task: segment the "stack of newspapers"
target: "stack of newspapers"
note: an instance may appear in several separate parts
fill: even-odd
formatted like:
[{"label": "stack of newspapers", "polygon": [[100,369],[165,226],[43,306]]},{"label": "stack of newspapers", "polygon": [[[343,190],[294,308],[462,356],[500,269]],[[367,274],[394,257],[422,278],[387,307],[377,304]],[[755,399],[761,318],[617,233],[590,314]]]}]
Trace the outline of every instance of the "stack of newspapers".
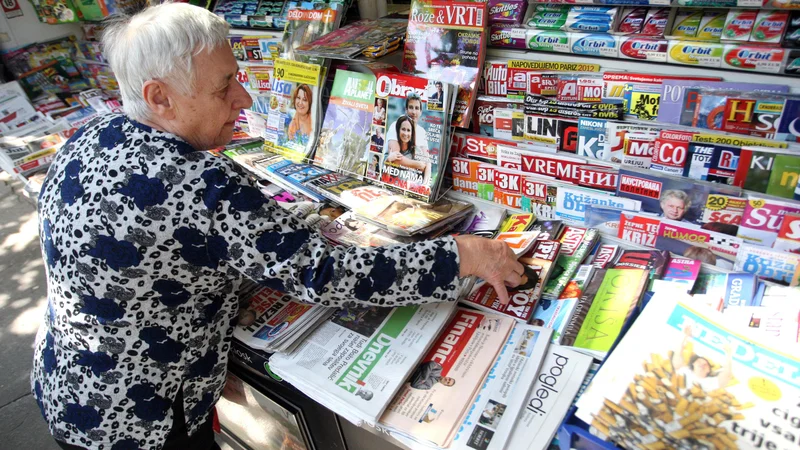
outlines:
[{"label": "stack of newspapers", "polygon": [[310,397],[356,425],[366,423],[374,426],[398,391],[452,316],[456,308],[454,303],[437,303],[425,305],[413,305],[395,308],[375,307],[341,308],[313,332],[291,353],[274,355],[270,360],[270,369]]},{"label": "stack of newspapers", "polygon": [[545,449],[553,438],[583,382],[592,362],[590,357],[560,346],[550,344],[553,329],[518,323],[507,316],[460,308],[456,315],[384,413],[379,425],[404,445],[412,449]]},{"label": "stack of newspapers", "polygon": [[249,299],[248,306],[240,310],[239,322],[234,331],[234,337],[250,347],[271,352],[283,352],[290,351],[331,315],[334,309],[302,303],[289,296],[270,288],[264,288],[253,283],[245,288],[239,293]]}]

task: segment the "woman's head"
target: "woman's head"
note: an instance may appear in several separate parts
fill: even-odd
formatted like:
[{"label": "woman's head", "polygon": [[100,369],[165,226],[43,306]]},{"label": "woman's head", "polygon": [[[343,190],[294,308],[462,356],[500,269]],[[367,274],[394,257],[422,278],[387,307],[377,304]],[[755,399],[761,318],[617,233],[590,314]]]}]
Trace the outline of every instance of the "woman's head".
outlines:
[{"label": "woman's head", "polygon": [[312,104],[312,92],[310,87],[305,84],[299,84],[292,97],[292,106],[298,114],[305,115],[309,114]]},{"label": "woman's head", "polygon": [[177,135],[186,140],[197,149],[209,149],[230,142],[234,124],[241,109],[249,108],[252,103],[250,96],[237,81],[238,64],[227,41],[229,26],[224,20],[207,10],[184,3],[166,3],[150,7],[135,15],[114,15],[107,20],[102,38],[104,52],[118,81],[125,112],[132,119],[145,122]]},{"label": "woman's head", "polygon": [[396,132],[401,148],[409,150],[413,150],[416,137],[415,134],[415,125],[413,120],[408,116],[401,116],[396,123]]}]

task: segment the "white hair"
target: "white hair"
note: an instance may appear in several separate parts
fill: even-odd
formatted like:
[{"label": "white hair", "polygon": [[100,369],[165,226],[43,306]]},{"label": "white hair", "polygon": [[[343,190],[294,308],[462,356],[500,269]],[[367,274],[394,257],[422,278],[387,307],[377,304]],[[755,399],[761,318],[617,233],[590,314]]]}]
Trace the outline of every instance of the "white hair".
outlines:
[{"label": "white hair", "polygon": [[167,81],[184,95],[190,95],[195,81],[192,66],[192,58],[204,51],[211,52],[220,45],[227,44],[228,24],[220,17],[202,8],[183,3],[167,3],[147,8],[134,15],[122,15],[109,19],[102,37],[104,53],[118,81],[124,109],[128,116],[136,120],[148,119],[150,111],[142,95],[142,88],[147,81],[157,79]]}]

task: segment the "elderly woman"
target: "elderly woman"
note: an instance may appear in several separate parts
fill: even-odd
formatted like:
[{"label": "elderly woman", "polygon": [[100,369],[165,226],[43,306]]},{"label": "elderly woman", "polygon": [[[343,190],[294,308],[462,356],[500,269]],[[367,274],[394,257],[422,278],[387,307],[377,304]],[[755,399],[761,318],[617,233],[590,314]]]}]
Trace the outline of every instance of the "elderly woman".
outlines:
[{"label": "elderly woman", "polygon": [[389,248],[345,249],[332,247],[305,224],[265,198],[250,180],[237,174],[229,162],[202,151],[228,143],[238,113],[252,102],[236,79],[237,63],[227,42],[228,24],[208,11],[181,3],[160,5],[109,24],[103,39],[106,53],[120,85],[126,114],[100,118],[79,129],[58,153],[42,189],[39,214],[41,241],[48,279],[48,306],[35,346],[32,390],[52,434],[62,448],[127,449],[215,449],[209,413],[222,391],[237,302],[234,294],[245,276],[307,302],[332,307],[351,302],[387,306],[455,300],[458,276],[478,275],[493,284],[507,302],[506,286],[518,286],[523,269],[504,244],[466,235]]}]

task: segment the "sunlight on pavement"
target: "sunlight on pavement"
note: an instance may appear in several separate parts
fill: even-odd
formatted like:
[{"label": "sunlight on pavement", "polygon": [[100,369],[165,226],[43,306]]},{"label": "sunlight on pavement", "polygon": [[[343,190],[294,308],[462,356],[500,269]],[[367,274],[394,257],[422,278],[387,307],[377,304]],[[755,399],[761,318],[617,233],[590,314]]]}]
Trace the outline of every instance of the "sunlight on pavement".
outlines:
[{"label": "sunlight on pavement", "polygon": [[[17,335],[35,335],[37,331],[46,307],[46,300],[40,300],[37,305],[28,308],[21,312],[11,324],[9,328],[9,333]],[[23,299],[29,303],[30,299]]]}]

